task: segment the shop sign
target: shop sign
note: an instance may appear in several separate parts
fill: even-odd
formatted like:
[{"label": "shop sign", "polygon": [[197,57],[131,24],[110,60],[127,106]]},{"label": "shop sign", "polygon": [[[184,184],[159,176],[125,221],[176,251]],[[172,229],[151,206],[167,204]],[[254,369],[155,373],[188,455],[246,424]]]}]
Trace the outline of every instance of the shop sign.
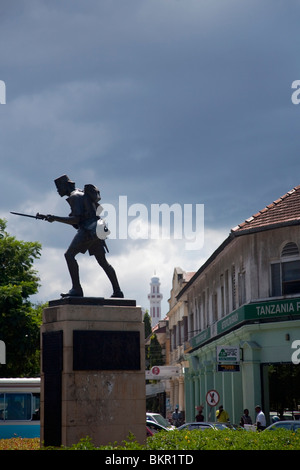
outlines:
[{"label": "shop sign", "polygon": [[240,359],[239,348],[238,346],[217,346],[217,362],[221,364],[225,364],[229,363],[234,364],[238,364]]},{"label": "shop sign", "polygon": [[166,379],[170,378],[179,377],[180,371],[180,367],[172,366],[153,366],[151,369],[146,371],[146,380],[155,380]]},{"label": "shop sign", "polygon": [[217,334],[219,334],[229,330],[239,324],[251,320],[262,320],[275,318],[288,317],[293,318],[300,315],[300,298],[277,301],[269,301],[258,303],[253,303],[242,306],[238,309],[217,322]]},{"label": "shop sign", "polygon": [[211,330],[209,326],[208,328],[203,331],[194,337],[189,340],[189,346],[193,349],[199,346],[211,338]]},{"label": "shop sign", "polygon": [[278,301],[271,301],[262,303],[254,304],[250,304],[245,306],[246,310],[246,319],[250,318],[255,318],[262,319],[268,317],[268,318],[275,317],[280,317],[288,315],[300,315],[300,299],[299,298],[295,299],[286,300]]},{"label": "shop sign", "polygon": [[241,308],[228,315],[221,320],[217,322],[217,332],[218,334],[231,328],[240,323],[244,320],[244,307],[241,307]]},{"label": "shop sign", "polygon": [[197,335],[191,338],[185,344],[184,350],[186,352],[199,347],[214,337],[229,331],[237,326],[249,321],[254,320],[260,321],[267,320],[274,318],[279,318],[292,319],[300,317],[300,298],[286,300],[268,301],[257,303],[252,303],[244,305],[218,321],[213,325],[202,331]]},{"label": "shop sign", "polygon": [[238,372],[240,371],[240,367],[239,364],[218,364],[217,367],[217,371],[220,372]]}]

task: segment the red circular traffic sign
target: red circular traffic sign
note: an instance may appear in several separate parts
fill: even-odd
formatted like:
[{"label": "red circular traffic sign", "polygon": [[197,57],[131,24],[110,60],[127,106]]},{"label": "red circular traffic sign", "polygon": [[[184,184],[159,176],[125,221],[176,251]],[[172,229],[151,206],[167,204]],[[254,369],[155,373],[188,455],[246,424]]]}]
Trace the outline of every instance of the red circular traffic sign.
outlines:
[{"label": "red circular traffic sign", "polygon": [[211,407],[216,406],[219,402],[220,398],[219,393],[215,390],[209,390],[206,395],[206,401]]}]

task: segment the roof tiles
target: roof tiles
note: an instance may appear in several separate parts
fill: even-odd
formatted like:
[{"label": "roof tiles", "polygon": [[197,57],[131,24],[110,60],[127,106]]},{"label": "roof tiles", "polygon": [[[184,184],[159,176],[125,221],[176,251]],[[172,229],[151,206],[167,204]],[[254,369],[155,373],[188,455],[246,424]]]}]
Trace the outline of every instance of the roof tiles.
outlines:
[{"label": "roof tiles", "polygon": [[240,224],[232,229],[230,233],[237,235],[252,231],[258,231],[276,226],[286,225],[293,223],[300,223],[300,185],[299,185],[288,192]]}]

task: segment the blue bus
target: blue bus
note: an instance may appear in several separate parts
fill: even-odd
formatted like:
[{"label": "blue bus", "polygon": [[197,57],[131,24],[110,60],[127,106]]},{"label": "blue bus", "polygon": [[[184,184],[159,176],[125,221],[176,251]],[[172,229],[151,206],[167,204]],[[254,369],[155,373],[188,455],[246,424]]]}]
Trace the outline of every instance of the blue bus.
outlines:
[{"label": "blue bus", "polygon": [[30,438],[40,437],[40,378],[0,378],[0,439],[6,439],[15,437]]}]

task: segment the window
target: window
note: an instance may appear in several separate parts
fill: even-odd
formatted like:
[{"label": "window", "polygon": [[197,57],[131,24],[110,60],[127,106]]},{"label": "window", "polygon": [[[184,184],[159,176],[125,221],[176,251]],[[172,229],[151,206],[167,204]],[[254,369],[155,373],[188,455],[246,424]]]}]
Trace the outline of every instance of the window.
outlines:
[{"label": "window", "polygon": [[225,314],[225,299],[224,282],[224,276],[222,273],[220,276],[220,298],[221,296],[220,300],[221,316],[222,318]]},{"label": "window", "polygon": [[281,258],[279,262],[273,263],[271,265],[271,296],[291,295],[300,293],[300,259],[298,247],[295,243],[287,243],[284,247],[281,253]]},{"label": "window", "polygon": [[183,323],[184,322],[180,321],[179,320],[177,329],[178,331],[178,343],[177,341],[178,346],[182,345],[182,327]]},{"label": "window", "polygon": [[183,318],[183,332],[184,330],[183,336],[183,340],[186,341],[188,340],[188,318],[189,317],[185,316]]},{"label": "window", "polygon": [[281,254],[281,257],[292,256],[299,256],[299,251],[297,246],[295,243],[289,242],[291,243],[287,243],[284,247]]},{"label": "window", "polygon": [[206,293],[206,315],[207,327],[209,324],[209,318],[210,302],[210,292],[209,288],[207,288]]},{"label": "window", "polygon": [[32,416],[32,397],[31,393],[0,393],[0,420],[12,421],[15,420],[31,420]]},{"label": "window", "polygon": [[232,295],[232,310],[235,310],[236,308],[236,284],[235,271],[235,267],[236,266],[232,265],[231,272],[231,277]]},{"label": "window", "polygon": [[217,321],[218,319],[218,299],[216,291],[213,295],[212,300],[213,303],[212,308],[213,319],[213,323]]},{"label": "window", "polygon": [[239,304],[240,306],[244,304],[246,301],[246,286],[245,271],[241,272],[240,271],[238,278],[238,288],[239,300]]},{"label": "window", "polygon": [[176,349],[177,347],[176,338],[177,340],[177,328],[175,324],[172,331],[173,333],[173,338],[172,336],[173,342],[173,349]]},{"label": "window", "polygon": [[206,306],[206,298],[205,291],[203,291],[202,296],[202,329],[206,329],[207,327],[207,323]]},{"label": "window", "polygon": [[225,272],[225,312],[224,312],[226,316],[229,312],[229,272],[227,269]]}]

